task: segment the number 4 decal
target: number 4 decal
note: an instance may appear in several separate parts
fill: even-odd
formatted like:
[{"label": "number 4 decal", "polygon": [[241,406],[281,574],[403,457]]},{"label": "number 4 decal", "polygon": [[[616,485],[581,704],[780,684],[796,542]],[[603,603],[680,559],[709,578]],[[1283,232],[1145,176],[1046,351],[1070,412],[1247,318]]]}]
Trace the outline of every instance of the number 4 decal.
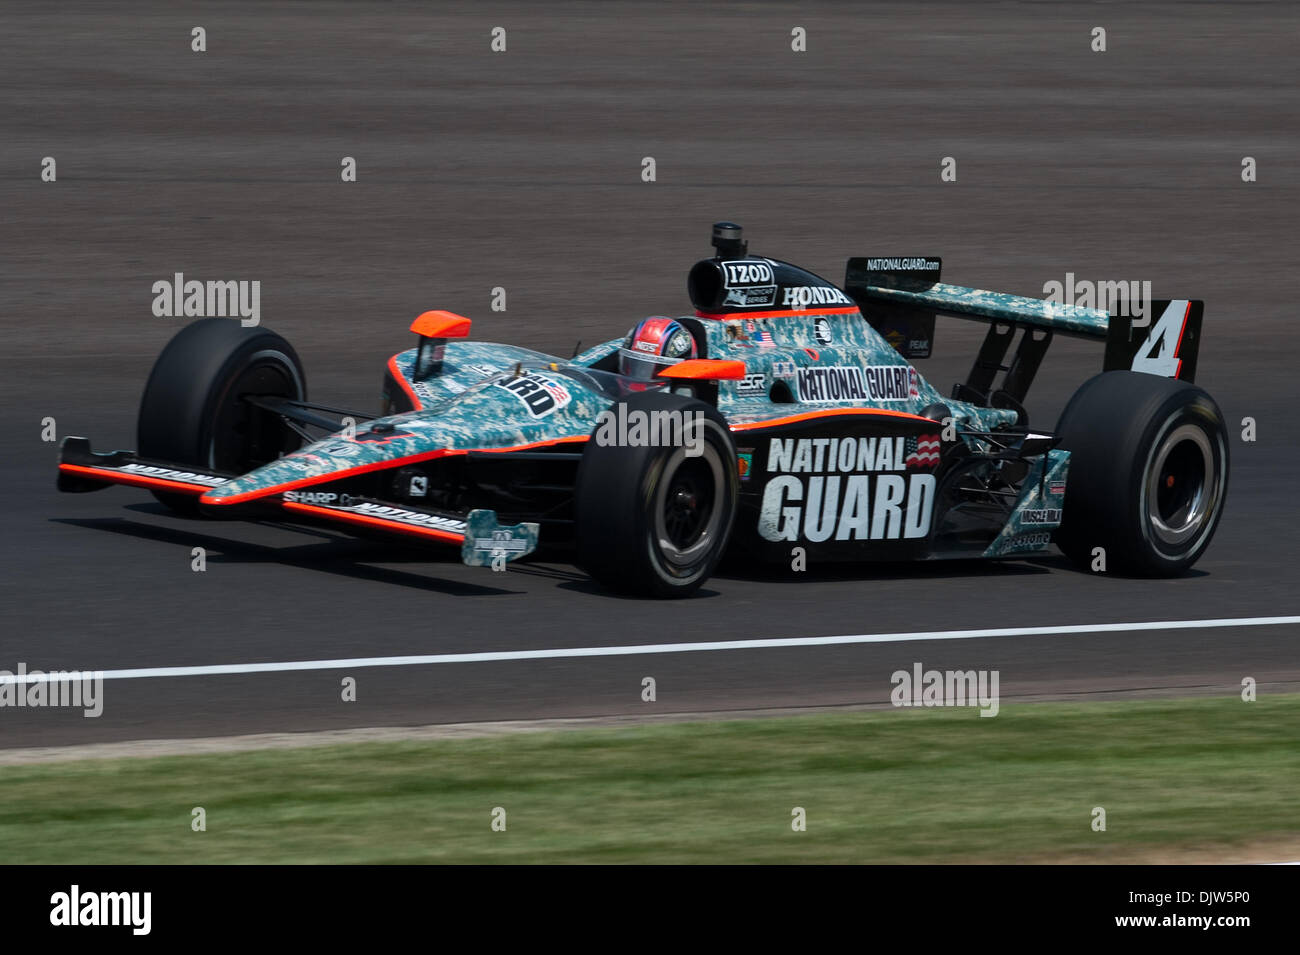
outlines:
[{"label": "number 4 decal", "polygon": [[1132,360],[1131,370],[1166,377],[1177,378],[1181,370],[1182,360],[1177,356],[1191,308],[1190,300],[1176,300],[1169,303]]}]

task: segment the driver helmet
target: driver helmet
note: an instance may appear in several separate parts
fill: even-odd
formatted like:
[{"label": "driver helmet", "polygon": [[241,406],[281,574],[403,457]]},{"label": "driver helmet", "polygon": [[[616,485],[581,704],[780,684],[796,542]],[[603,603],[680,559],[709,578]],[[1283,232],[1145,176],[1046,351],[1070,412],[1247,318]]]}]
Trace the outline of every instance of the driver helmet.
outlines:
[{"label": "driver helmet", "polygon": [[642,321],[634,327],[619,352],[619,370],[624,376],[643,381],[652,380],[665,367],[698,357],[698,350],[694,338],[688,330],[676,320],[665,316],[653,316]]}]

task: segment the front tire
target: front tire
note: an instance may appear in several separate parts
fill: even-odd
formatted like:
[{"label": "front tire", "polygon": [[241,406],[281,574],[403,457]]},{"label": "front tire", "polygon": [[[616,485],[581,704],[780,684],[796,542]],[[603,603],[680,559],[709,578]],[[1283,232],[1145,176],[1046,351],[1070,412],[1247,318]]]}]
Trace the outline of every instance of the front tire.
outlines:
[{"label": "front tire", "polygon": [[[695,592],[710,575],[724,552],[734,521],[739,494],[736,454],[727,424],[716,409],[698,400],[662,392],[644,392],[617,403],[610,409],[615,421],[633,422],[663,411],[682,416],[676,420],[699,422],[698,431],[686,433],[687,442],[649,447],[605,442],[598,426],[583,455],[575,493],[577,528],[577,563],[592,577],[617,592],[658,597],[683,597]],[[693,456],[685,452],[697,443],[701,453]]]},{"label": "front tire", "polygon": [[1226,424],[1216,403],[1205,391],[1189,383],[1130,371],[1113,371],[1096,376],[1081,386],[1062,414],[1058,427],[1061,447],[1071,452],[1062,524],[1057,533],[1057,544],[1077,565],[1092,567],[1095,547],[1104,548],[1107,569],[1139,576],[1172,577],[1190,568],[1205,551],[1219,523],[1227,491],[1229,456]]},{"label": "front tire", "polygon": [[[305,376],[298,355],[285,339],[264,327],[245,328],[231,319],[209,318],[195,321],[178,332],[163,350],[152,369],[141,400],[137,433],[138,454],[144,458],[237,474],[242,474],[301,446],[301,438],[277,416],[241,400],[248,395],[306,400]],[[176,512],[191,515],[198,513],[198,502],[194,496],[152,492],[159,501]]]}]

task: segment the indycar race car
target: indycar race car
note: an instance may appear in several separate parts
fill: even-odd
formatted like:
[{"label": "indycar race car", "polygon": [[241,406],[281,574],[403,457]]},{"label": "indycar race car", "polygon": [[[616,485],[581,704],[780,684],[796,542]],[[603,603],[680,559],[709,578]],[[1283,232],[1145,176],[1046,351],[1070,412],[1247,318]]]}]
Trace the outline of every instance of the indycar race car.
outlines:
[{"label": "indycar race car", "polygon": [[[850,257],[843,287],[783,261],[749,254],[739,226],[720,222],[713,227],[714,255],[695,264],[687,276],[693,316],[648,318],[626,335],[563,359],[513,345],[468,342],[470,319],[445,311],[424,312],[411,325],[419,344],[388,359],[379,416],[312,403],[299,357],[282,336],[228,319],[201,319],[180,330],[161,353],[145,386],[138,419],[138,450],[95,453],[86,438],[68,437],[61,447],[58,487],[85,492],[118,483],[146,488],[171,509],[186,514],[321,525],[458,547],[465,563],[500,569],[544,544],[570,548],[578,566],[612,590],[658,596],[687,596],[705,582],[728,547],[763,561],[888,561],[1039,556],[1055,545],[1081,566],[1144,576],[1176,576],[1203,555],[1221,517],[1227,488],[1229,451],[1224,418],[1209,394],[1194,385],[1203,303],[1191,300],[1149,301],[1145,319],[942,283],[938,257]],[[1031,427],[1023,402],[1042,359],[1056,334],[1105,341],[1104,370],[1078,388],[1053,432]],[[989,328],[966,380],[945,397],[908,362],[931,354],[936,313],[985,322]]]}]

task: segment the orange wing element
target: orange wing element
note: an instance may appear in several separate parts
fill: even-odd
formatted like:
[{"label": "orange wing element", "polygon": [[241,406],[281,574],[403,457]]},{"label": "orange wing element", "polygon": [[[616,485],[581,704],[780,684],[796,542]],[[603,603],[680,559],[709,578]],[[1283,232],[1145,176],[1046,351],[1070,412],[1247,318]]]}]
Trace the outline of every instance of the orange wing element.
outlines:
[{"label": "orange wing element", "polygon": [[667,367],[658,373],[660,377],[697,380],[742,380],[746,374],[746,367],[743,361],[711,359],[689,359]]},{"label": "orange wing element", "polygon": [[443,310],[425,311],[413,321],[410,330],[423,337],[434,338],[457,338],[468,337],[471,325],[470,319],[452,312]]}]

